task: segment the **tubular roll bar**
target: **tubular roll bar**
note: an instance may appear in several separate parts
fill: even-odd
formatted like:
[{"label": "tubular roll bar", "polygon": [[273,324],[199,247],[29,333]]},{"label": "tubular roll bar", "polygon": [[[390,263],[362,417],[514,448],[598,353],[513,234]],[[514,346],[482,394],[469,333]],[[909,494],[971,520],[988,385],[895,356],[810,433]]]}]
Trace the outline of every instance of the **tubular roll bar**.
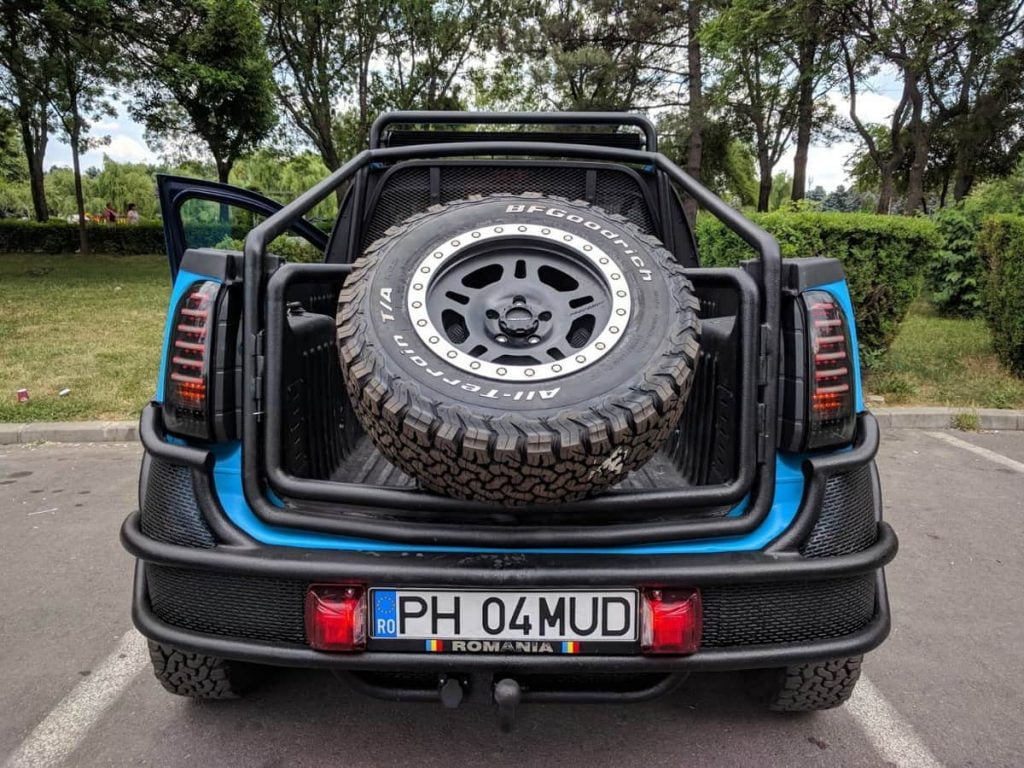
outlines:
[{"label": "tubular roll bar", "polygon": [[[244,243],[243,376],[248,385],[243,388],[242,480],[245,499],[258,517],[274,525],[309,527],[309,515],[294,515],[269,502],[265,494],[260,449],[261,413],[256,410],[265,385],[264,344],[269,341],[264,329],[267,245],[330,194],[369,164],[419,158],[492,155],[579,158],[653,166],[721,221],[759,254],[761,261],[761,331],[760,335],[761,374],[756,382],[759,388],[757,440],[764,445],[763,464],[759,467],[751,504],[743,516],[718,520],[714,535],[740,535],[754,529],[769,511],[774,497],[774,442],[777,402],[777,379],[781,277],[781,258],[778,244],[771,235],[736,211],[660,153],[617,148],[556,143],[488,141],[366,149],[319,183],[251,230]],[[632,526],[632,531],[605,529],[605,546],[643,541],[667,541],[700,536],[704,527],[698,520],[673,524]],[[459,115],[448,113],[396,113],[378,118],[375,129],[400,120],[415,122],[434,117],[451,122]],[[387,538],[387,520],[379,524],[361,515],[348,526],[366,538]],[[397,538],[412,543],[433,543],[426,529],[417,535],[407,530]],[[565,541],[546,540],[540,530],[536,532],[536,546],[561,546]],[[487,116],[487,122],[514,122],[523,118],[512,115]],[[614,115],[616,122],[631,117]],[[635,123],[651,125],[640,117]],[[554,115],[543,115],[549,123]],[[443,534],[435,542],[445,543]]]},{"label": "tubular roll bar", "polygon": [[398,111],[381,114],[374,122],[370,130],[369,147],[373,150],[381,148],[381,139],[387,127],[394,125],[439,124],[486,125],[602,125],[638,127],[644,135],[646,152],[657,152],[657,135],[653,123],[645,116],[626,113],[600,112],[530,112],[486,113],[437,110],[439,111]]}]

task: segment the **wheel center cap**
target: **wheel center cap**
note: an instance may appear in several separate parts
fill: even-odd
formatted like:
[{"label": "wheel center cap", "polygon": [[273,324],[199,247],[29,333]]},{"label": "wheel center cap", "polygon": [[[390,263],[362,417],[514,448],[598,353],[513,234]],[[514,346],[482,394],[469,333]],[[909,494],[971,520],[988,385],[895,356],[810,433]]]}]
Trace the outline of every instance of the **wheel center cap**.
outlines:
[{"label": "wheel center cap", "polygon": [[524,336],[533,333],[539,325],[539,321],[533,309],[522,303],[516,303],[506,307],[500,311],[499,320],[499,327],[506,333],[516,336]]}]

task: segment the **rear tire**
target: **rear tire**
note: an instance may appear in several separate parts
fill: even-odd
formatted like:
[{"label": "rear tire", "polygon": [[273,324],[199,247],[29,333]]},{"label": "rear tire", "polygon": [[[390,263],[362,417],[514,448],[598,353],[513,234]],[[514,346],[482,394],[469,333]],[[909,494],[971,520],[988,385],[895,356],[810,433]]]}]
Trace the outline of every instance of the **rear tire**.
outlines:
[{"label": "rear tire", "polygon": [[753,688],[756,695],[768,709],[778,712],[808,712],[831,709],[842,705],[849,699],[853,692],[860,675],[863,656],[851,657],[758,671],[755,678]]},{"label": "rear tire", "polygon": [[148,641],[149,651],[155,676],[164,688],[175,695],[204,700],[235,699],[254,689],[265,675],[265,668],[257,665],[240,662],[190,652]]}]

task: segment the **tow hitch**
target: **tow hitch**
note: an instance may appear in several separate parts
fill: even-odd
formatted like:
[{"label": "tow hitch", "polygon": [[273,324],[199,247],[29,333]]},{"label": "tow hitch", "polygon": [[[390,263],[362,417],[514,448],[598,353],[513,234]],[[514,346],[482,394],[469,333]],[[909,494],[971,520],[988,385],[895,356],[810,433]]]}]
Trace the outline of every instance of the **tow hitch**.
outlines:
[{"label": "tow hitch", "polygon": [[499,724],[502,731],[507,733],[512,730],[517,709],[522,697],[522,692],[519,684],[511,678],[503,678],[494,685],[493,698],[498,710]]},{"label": "tow hitch", "polygon": [[[512,731],[517,710],[522,698],[522,690],[518,682],[510,678],[502,678],[493,684],[492,699],[497,708],[499,723],[502,732],[508,733]],[[440,701],[445,708],[454,709],[460,705],[465,697],[466,689],[464,682],[455,677],[448,677],[442,676],[439,681],[438,693]]]},{"label": "tow hitch", "polygon": [[495,704],[501,730],[507,733],[513,729],[520,704],[533,703],[594,703],[607,702],[626,703],[646,701],[672,692],[686,680],[686,673],[631,675],[616,674],[592,675],[569,688],[563,687],[564,681],[553,680],[545,676],[526,674],[517,679],[507,676],[507,672],[448,672],[440,674],[423,673],[394,676],[383,673],[357,673],[335,670],[334,674],[360,692],[384,700],[412,702],[439,702],[444,708],[455,709],[467,702],[474,706]]}]

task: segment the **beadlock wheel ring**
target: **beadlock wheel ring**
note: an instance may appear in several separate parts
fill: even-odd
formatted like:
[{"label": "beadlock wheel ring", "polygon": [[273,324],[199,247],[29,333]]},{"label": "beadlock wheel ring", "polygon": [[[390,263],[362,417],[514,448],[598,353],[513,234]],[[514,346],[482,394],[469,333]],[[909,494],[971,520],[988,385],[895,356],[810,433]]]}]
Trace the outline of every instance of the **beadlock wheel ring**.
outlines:
[{"label": "beadlock wheel ring", "polygon": [[[532,382],[548,380],[578,372],[592,365],[609,353],[622,337],[632,314],[632,294],[622,266],[597,244],[576,234],[548,226],[512,223],[476,228],[451,237],[429,249],[416,266],[407,291],[406,304],[409,316],[419,340],[448,364],[464,372],[484,378],[507,382]],[[601,304],[601,315],[606,317],[602,328],[593,328],[582,348],[565,347],[563,357],[534,364],[518,364],[484,359],[460,348],[479,349],[479,339],[472,335],[454,344],[443,326],[439,328],[431,314],[428,298],[436,288],[438,278],[465,256],[472,258],[482,244],[501,239],[513,242],[541,244],[553,259],[573,260],[591,272],[603,284],[604,296],[594,304]],[[549,309],[531,310],[524,299],[524,316],[539,317],[553,314]],[[511,333],[519,333],[526,341],[525,352],[538,339],[521,328],[513,328]],[[507,307],[487,309],[490,313],[501,317],[501,324],[509,314]],[[500,331],[491,338],[499,345],[508,344],[508,335]]]}]

